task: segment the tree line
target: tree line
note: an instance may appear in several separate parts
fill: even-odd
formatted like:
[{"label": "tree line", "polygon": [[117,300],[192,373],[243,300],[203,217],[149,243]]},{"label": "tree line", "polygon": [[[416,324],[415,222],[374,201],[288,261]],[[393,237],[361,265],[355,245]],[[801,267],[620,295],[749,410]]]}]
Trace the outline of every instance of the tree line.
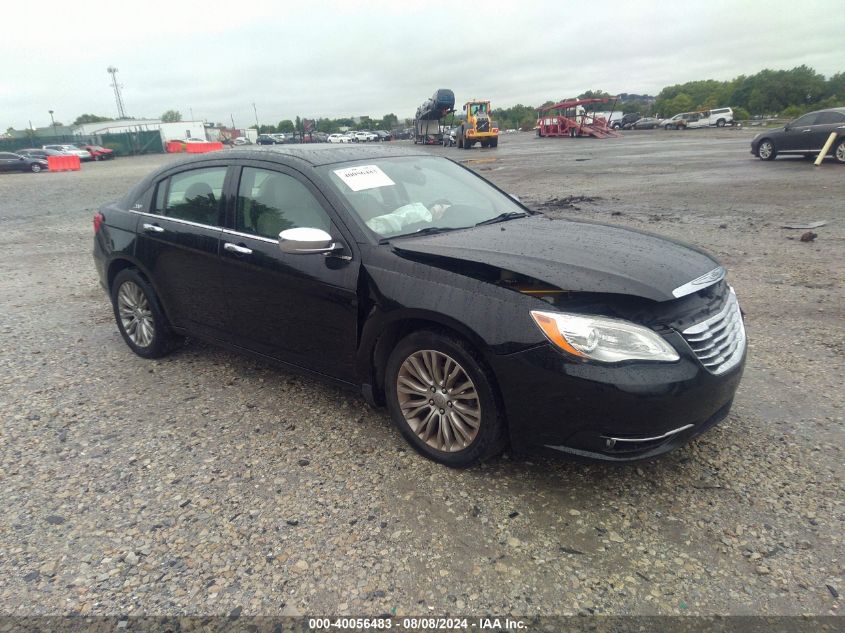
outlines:
[{"label": "tree line", "polygon": [[[637,112],[645,116],[658,116],[666,118],[682,112],[705,110],[720,107],[733,107],[735,120],[746,120],[753,117],[778,117],[790,119],[810,111],[827,108],[845,106],[845,73],[840,72],[827,78],[805,65],[788,70],[775,70],[765,69],[753,75],[741,75],[729,81],[700,80],[664,87],[657,96],[623,94],[615,107],[616,111]],[[532,129],[536,122],[537,107],[518,104],[509,108],[498,108],[493,111],[493,117],[502,129],[517,128]],[[610,97],[604,90],[589,90],[576,97],[582,99]],[[596,104],[586,110],[608,110],[611,104]],[[544,102],[540,108],[565,100],[557,99]]]},{"label": "tree line", "polygon": [[[824,108],[845,106],[845,72],[837,73],[827,78],[805,64],[788,70],[765,69],[751,75],[741,75],[729,81],[699,80],[664,87],[656,98],[646,95],[622,94],[614,107],[618,111],[637,112],[645,116],[659,116],[667,118],[681,112],[704,110],[720,107],[733,107],[735,120],[743,120],[755,117],[771,117],[794,118],[806,112]],[[350,117],[315,119],[314,131],[333,133],[343,128],[355,128],[365,130],[393,130],[399,127],[409,127],[412,123],[410,119],[400,120],[395,114],[389,113],[378,119],[362,117],[357,123]],[[536,123],[537,109],[565,99],[546,100],[541,106],[517,104],[508,108],[494,108],[492,116],[501,129],[532,129]],[[294,120],[286,119],[274,124],[263,124],[258,126],[259,133],[291,133],[303,130],[303,119],[298,116]],[[74,124],[108,121],[112,119],[92,114],[82,114],[75,120]],[[576,97],[580,99],[611,97],[604,90],[588,90]],[[181,112],[169,109],[160,118],[165,121],[182,121]],[[611,104],[596,104],[587,110],[608,110]]]}]

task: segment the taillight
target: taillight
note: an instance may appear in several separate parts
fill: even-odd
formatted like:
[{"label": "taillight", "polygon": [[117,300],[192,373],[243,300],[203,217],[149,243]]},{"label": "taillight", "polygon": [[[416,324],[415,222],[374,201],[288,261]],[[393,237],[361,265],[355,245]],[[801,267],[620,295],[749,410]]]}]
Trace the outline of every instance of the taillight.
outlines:
[{"label": "taillight", "polygon": [[94,233],[97,234],[100,230],[101,227],[104,222],[105,218],[101,212],[96,212],[93,217],[93,221]]}]

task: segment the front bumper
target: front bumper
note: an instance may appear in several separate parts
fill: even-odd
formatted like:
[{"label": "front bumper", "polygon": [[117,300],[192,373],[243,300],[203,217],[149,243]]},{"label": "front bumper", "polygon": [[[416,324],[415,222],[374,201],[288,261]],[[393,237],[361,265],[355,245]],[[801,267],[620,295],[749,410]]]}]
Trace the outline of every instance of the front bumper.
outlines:
[{"label": "front bumper", "polygon": [[548,344],[513,354],[493,357],[491,363],[498,379],[508,420],[512,446],[518,451],[533,448],[547,448],[579,459],[621,462],[646,459],[669,451],[712,427],[728,414],[744,368],[745,350],[738,365],[721,375],[715,375],[705,369],[678,334],[672,342],[682,357],[676,363],[653,363],[633,362],[619,366],[575,362]]}]

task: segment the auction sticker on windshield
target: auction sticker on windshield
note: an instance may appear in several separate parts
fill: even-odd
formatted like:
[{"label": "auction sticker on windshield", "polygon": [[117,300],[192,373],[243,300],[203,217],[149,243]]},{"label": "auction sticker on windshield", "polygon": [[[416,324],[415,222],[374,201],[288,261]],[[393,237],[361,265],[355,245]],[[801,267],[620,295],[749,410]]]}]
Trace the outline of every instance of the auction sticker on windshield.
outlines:
[{"label": "auction sticker on windshield", "polygon": [[381,187],[395,185],[394,181],[376,165],[365,165],[335,170],[334,173],[354,192]]}]

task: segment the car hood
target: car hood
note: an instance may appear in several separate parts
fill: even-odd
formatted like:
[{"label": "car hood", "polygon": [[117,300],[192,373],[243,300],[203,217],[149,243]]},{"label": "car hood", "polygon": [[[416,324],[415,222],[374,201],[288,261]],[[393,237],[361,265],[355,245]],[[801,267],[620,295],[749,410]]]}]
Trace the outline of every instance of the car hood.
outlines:
[{"label": "car hood", "polygon": [[428,236],[402,238],[390,241],[393,248],[400,256],[406,254],[441,257],[485,264],[530,277],[564,290],[631,295],[658,301],[671,300],[720,280],[724,273],[716,260],[706,253],[691,246],[648,233],[605,224],[533,216],[490,225]]}]

